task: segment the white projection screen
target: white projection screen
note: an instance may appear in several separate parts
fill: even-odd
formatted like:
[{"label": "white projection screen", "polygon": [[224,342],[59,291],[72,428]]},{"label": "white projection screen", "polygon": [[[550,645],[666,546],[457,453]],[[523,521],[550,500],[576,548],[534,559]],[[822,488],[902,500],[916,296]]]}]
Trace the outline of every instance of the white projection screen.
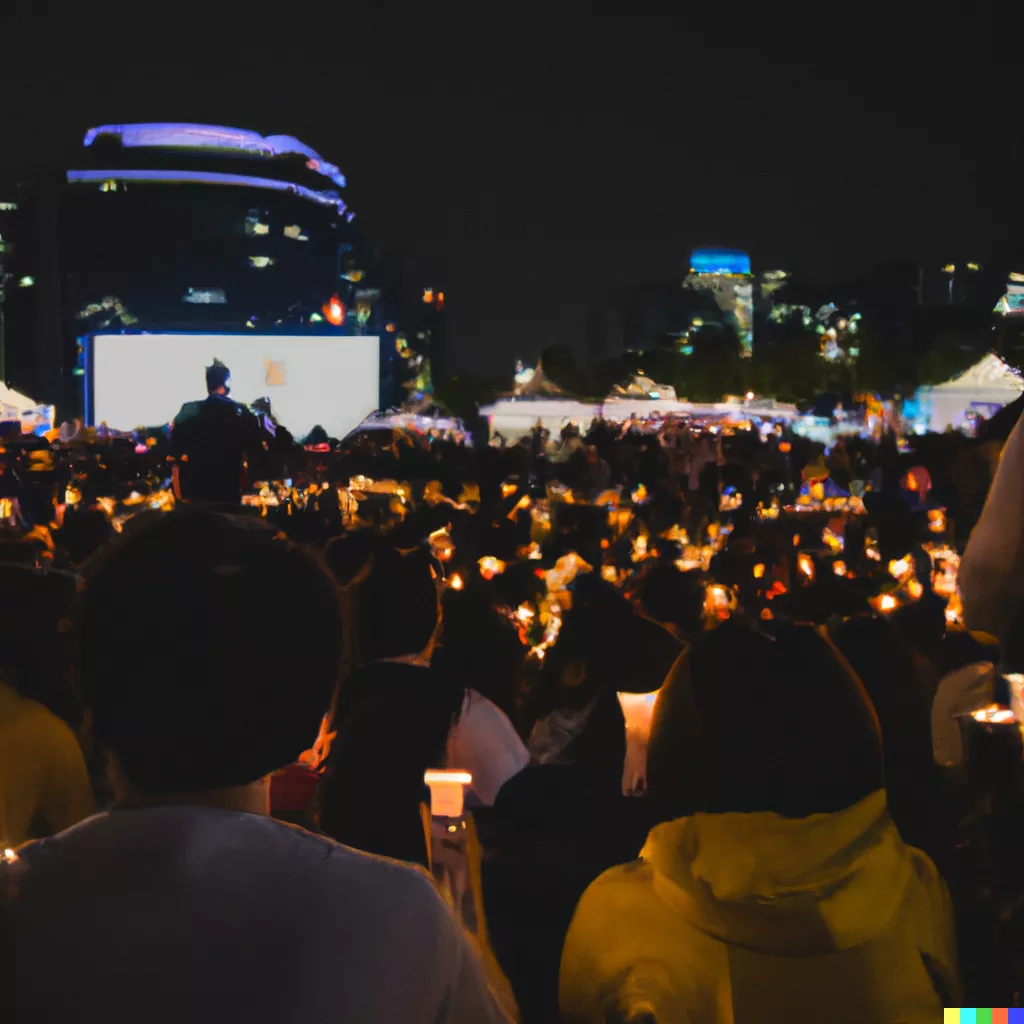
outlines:
[{"label": "white projection screen", "polygon": [[299,440],[318,424],[332,437],[343,438],[379,407],[379,338],[375,336],[320,337],[158,333],[127,335],[93,335],[90,355],[91,399],[88,415],[93,424],[105,423],[114,430],[129,431],[141,426],[152,427],[169,423],[184,403],[206,397],[204,368],[218,358],[231,371],[231,397],[247,405],[262,397],[269,399],[275,418]]}]

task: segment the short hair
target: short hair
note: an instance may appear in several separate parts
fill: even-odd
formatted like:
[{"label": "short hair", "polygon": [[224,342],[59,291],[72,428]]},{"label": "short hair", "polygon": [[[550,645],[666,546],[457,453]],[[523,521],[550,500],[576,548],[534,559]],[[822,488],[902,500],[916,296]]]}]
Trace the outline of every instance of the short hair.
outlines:
[{"label": "short hair", "polygon": [[341,617],[337,589],[318,559],[252,519],[184,508],[165,514],[109,545],[87,569],[79,611],[81,674],[86,703],[91,708],[96,738],[117,756],[128,782],[141,792],[200,791],[250,783],[292,762],[313,743],[337,683],[341,652]]},{"label": "short hair", "polygon": [[741,812],[773,812],[790,818],[846,809],[883,786],[881,738],[875,712],[857,676],[815,627],[775,623],[771,633],[732,619],[711,632],[680,657],[656,703],[648,756],[648,786],[651,797],[674,814]]},{"label": "short hair", "polygon": [[222,387],[226,387],[230,376],[230,371],[227,366],[215,358],[212,364],[205,369],[206,384],[208,393],[212,394]]},{"label": "short hair", "polygon": [[439,617],[438,590],[428,551],[422,546],[403,554],[385,541],[377,545],[368,577],[359,587],[357,602],[359,659],[364,662],[424,653],[437,629]]}]

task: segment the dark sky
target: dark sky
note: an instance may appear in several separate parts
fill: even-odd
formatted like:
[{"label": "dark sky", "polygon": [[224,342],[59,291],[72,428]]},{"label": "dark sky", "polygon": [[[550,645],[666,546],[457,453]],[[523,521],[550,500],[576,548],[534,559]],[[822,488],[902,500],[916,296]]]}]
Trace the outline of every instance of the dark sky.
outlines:
[{"label": "dark sky", "polygon": [[611,290],[644,281],[680,277],[694,244],[748,247],[757,268],[796,267],[825,279],[855,274],[880,259],[903,257],[943,261],[985,254],[1016,227],[1022,171],[1014,31],[998,8],[980,4],[947,18],[930,5],[914,5],[902,23],[895,1],[884,8],[819,6],[825,13],[786,20],[783,4],[751,21],[744,4],[713,4],[685,19],[591,15],[585,5],[553,5],[481,28],[464,21],[303,15],[305,4],[276,4],[274,19],[259,23],[239,4],[233,19],[184,12],[147,31],[135,31],[91,8],[86,22],[9,15],[0,19],[0,164],[73,152],[86,128],[99,123],[139,120],[202,121],[297,135],[340,166],[348,177],[351,203],[379,246],[405,252],[408,282],[443,288],[453,316],[455,358],[466,371],[500,370],[558,340],[582,347],[586,309]]}]

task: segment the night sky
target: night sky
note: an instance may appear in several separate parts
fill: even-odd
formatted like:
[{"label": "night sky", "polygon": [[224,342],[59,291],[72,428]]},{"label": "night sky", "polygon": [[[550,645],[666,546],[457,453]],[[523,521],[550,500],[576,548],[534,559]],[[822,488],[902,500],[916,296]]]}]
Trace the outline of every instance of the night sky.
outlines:
[{"label": "night sky", "polygon": [[350,201],[377,245],[405,253],[408,287],[430,284],[445,291],[452,317],[454,361],[466,372],[499,372],[563,340],[582,351],[587,308],[613,290],[646,281],[682,277],[693,245],[747,247],[757,269],[796,268],[825,281],[855,274],[886,258],[980,259],[1019,227],[1021,148],[1012,28],[996,9],[977,4],[953,19],[923,4],[902,24],[895,3],[875,9],[826,5],[812,18],[750,21],[740,4],[713,4],[685,19],[593,16],[581,4],[556,6],[485,28],[449,19],[292,18],[289,4],[275,7],[276,18],[260,23],[239,4],[232,20],[183,12],[162,28],[133,32],[95,9],[81,24],[38,17],[0,17],[0,169],[17,161],[59,159],[74,151],[87,127],[100,123],[154,120],[200,121],[296,135],[341,167],[348,177]]}]

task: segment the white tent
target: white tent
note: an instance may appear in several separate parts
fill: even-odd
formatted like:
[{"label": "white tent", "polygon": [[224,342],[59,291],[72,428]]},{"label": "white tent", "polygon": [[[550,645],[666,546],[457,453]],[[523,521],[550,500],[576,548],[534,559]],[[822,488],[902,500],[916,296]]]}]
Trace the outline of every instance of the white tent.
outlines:
[{"label": "white tent", "polygon": [[977,416],[987,419],[1000,409],[1019,398],[1024,390],[1024,383],[1019,374],[993,353],[988,353],[977,363],[960,376],[941,385],[920,388],[916,396],[922,417],[926,417],[930,431],[943,432],[950,428],[962,430],[968,428],[970,419]]}]

